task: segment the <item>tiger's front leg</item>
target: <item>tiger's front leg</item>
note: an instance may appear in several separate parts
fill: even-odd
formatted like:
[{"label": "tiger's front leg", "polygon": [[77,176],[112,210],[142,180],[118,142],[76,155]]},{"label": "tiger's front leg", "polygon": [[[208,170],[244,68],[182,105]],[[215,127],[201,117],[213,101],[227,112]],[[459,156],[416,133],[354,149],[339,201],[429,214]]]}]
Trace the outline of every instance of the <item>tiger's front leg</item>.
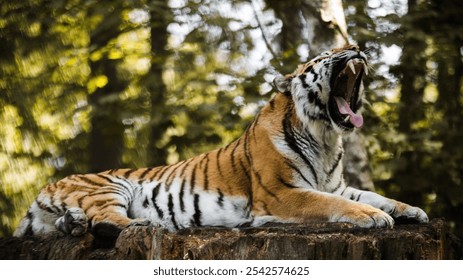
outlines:
[{"label": "tiger's front leg", "polygon": [[287,189],[279,191],[275,198],[271,197],[262,203],[266,206],[266,210],[259,209],[259,203],[255,203],[255,208],[253,212],[255,215],[255,220],[259,220],[260,217],[275,217],[274,221],[299,223],[304,222],[348,222],[364,228],[385,227],[392,228],[394,223],[393,218],[385,212],[379,209],[369,205],[349,200],[338,195],[326,193],[300,188]]},{"label": "tiger's front leg", "polygon": [[356,201],[370,205],[376,208],[380,209],[395,218],[403,218],[415,220],[421,223],[424,223],[429,221],[427,214],[420,208],[411,206],[405,203],[400,202],[395,200],[384,197],[376,193],[368,191],[364,191],[360,190],[350,187],[346,187],[340,194],[344,197],[351,200]]}]

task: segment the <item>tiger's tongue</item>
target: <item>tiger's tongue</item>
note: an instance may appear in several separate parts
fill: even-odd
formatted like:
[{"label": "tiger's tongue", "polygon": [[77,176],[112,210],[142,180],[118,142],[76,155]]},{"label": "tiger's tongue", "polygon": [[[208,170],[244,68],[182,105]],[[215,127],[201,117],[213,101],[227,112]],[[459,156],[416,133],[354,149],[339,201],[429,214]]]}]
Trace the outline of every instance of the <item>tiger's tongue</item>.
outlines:
[{"label": "tiger's tongue", "polygon": [[357,114],[352,111],[349,105],[345,99],[341,97],[335,97],[335,100],[337,104],[339,112],[344,115],[348,115],[350,116],[349,120],[351,124],[358,128],[362,126],[363,126],[363,117],[361,114]]}]

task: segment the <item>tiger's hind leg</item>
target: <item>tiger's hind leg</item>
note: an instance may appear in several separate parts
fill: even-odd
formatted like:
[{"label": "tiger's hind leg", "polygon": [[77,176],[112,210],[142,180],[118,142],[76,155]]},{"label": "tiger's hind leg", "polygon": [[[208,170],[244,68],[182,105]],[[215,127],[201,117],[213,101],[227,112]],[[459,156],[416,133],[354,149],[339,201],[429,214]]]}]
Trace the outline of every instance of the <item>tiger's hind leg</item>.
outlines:
[{"label": "tiger's hind leg", "polygon": [[87,232],[88,224],[88,217],[81,208],[74,207],[66,210],[65,214],[61,217],[56,220],[55,225],[57,229],[65,233],[70,234],[73,236],[81,236]]},{"label": "tiger's hind leg", "polygon": [[[103,236],[118,236],[121,231],[125,228],[131,226],[146,226],[151,224],[149,220],[145,219],[137,218],[133,219],[128,217],[126,209],[120,205],[116,204],[114,205],[108,206],[95,213],[95,215],[89,215],[91,220],[92,232],[94,235]],[[88,212],[93,214],[93,211]]]}]

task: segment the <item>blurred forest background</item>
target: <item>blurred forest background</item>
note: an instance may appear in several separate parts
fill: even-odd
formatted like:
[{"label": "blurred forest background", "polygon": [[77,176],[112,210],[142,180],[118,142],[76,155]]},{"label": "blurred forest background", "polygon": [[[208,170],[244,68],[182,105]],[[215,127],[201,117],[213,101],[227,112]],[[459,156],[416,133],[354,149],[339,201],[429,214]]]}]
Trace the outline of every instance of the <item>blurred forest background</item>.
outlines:
[{"label": "blurred forest background", "polygon": [[463,238],[463,110],[462,78],[463,74],[463,5],[457,0],[325,0],[193,0],[133,0],[105,1],[83,0],[23,0],[0,2],[0,237],[10,235],[40,189],[46,184],[70,174],[94,172],[120,167],[142,167],[172,163],[225,144],[239,136],[258,111],[274,93],[271,83],[276,72],[289,73],[299,64],[317,54],[326,39],[312,33],[314,23],[320,19],[320,7],[330,2],[343,10],[342,17],[336,20],[347,23],[347,33],[337,26],[335,20],[325,22],[326,27],[342,35],[344,39],[368,49],[374,71],[365,81],[368,101],[361,141],[369,155],[369,169],[377,192],[424,208],[431,217],[445,217],[454,232]]}]

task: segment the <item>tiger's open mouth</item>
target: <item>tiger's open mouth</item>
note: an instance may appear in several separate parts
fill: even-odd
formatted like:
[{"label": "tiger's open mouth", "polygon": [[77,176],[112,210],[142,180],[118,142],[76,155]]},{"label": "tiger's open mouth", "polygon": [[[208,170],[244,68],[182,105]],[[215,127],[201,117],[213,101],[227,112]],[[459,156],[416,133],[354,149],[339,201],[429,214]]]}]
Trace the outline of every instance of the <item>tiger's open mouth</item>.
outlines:
[{"label": "tiger's open mouth", "polygon": [[362,107],[362,102],[359,97],[359,92],[362,80],[364,74],[368,75],[367,63],[359,54],[346,60],[338,63],[333,68],[333,73],[331,79],[331,91],[328,106],[329,113],[332,120],[340,127],[345,130],[351,130],[355,127],[360,128],[363,124],[363,116],[357,111]]}]

